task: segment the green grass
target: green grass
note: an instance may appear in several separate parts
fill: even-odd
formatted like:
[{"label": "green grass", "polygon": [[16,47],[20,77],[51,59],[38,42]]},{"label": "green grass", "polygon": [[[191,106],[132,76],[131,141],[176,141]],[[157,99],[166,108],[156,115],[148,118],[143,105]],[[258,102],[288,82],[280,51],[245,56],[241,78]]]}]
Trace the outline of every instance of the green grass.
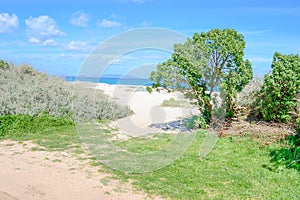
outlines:
[{"label": "green grass", "polygon": [[[159,170],[147,173],[139,174],[130,174],[103,168],[100,170],[112,173],[120,180],[129,180],[134,186],[145,191],[151,195],[159,195],[166,198],[175,199],[287,199],[300,199],[300,175],[298,170],[281,167],[277,168],[271,161],[270,152],[279,148],[277,144],[261,147],[261,143],[256,142],[247,137],[224,137],[219,139],[212,152],[203,160],[199,160],[199,150],[206,132],[200,131],[196,134],[194,142],[188,150],[184,153],[182,157],[171,164]],[[2,140],[9,139],[21,141],[26,140],[31,140],[35,143],[41,145],[41,150],[56,151],[60,151],[72,149],[78,153],[82,152],[81,145],[81,141],[78,135],[74,124],[65,122],[61,123],[55,119],[45,117],[41,122],[39,118],[37,121],[25,119],[21,117],[24,124],[19,122],[15,125],[10,124],[14,129],[4,131],[0,139]],[[139,153],[144,152],[153,151],[164,148],[165,145],[173,140],[174,135],[166,134],[159,134],[152,137],[138,137],[127,140],[114,140],[113,143],[118,146],[131,152]],[[91,164],[98,165],[100,162],[89,156],[87,159],[91,159]],[[32,124],[33,129],[26,126],[39,121],[40,125]],[[103,130],[102,133],[110,135],[112,131]],[[100,180],[105,184],[109,180]],[[53,160],[53,162],[60,162],[60,160]],[[9,123],[5,126],[2,126],[3,130]]]},{"label": "green grass", "polygon": [[38,116],[18,115],[15,116],[11,115],[1,116],[1,129],[0,140],[5,140],[7,139],[19,141],[23,141],[30,140],[37,144],[43,148],[36,147],[31,150],[46,150],[51,151],[58,150],[62,151],[70,148],[80,150],[81,148],[81,142],[76,130],[74,123],[65,118],[54,117],[45,115],[37,117]]},{"label": "green grass", "polygon": [[150,137],[135,137],[129,140],[130,141],[124,140],[119,140],[113,141],[114,144],[120,148],[128,150],[129,152],[138,153],[145,152],[149,152],[161,149],[167,144],[173,141],[174,135],[164,134],[157,134]]},{"label": "green grass", "polygon": [[180,107],[180,102],[177,100],[173,98],[168,99],[170,100],[164,100],[162,104],[163,107]]},{"label": "green grass", "polygon": [[[117,172],[118,176],[123,178],[132,179],[132,184],[152,194],[174,199],[300,199],[300,176],[298,171],[294,170],[283,169],[279,170],[273,167],[269,155],[271,149],[276,147],[270,147],[258,148],[259,144],[250,140],[249,138],[233,137],[220,138],[212,152],[203,160],[199,160],[199,148],[203,140],[203,133],[199,132],[193,144],[183,156],[172,164],[160,170],[148,173],[140,174],[125,174],[121,172]],[[157,144],[157,148],[161,148],[161,143],[154,140],[154,143],[148,139],[136,139],[134,138],[128,141],[117,144],[125,149],[131,149],[135,146],[136,151],[154,149]],[[165,141],[169,137],[173,137],[170,135],[159,136]]]}]

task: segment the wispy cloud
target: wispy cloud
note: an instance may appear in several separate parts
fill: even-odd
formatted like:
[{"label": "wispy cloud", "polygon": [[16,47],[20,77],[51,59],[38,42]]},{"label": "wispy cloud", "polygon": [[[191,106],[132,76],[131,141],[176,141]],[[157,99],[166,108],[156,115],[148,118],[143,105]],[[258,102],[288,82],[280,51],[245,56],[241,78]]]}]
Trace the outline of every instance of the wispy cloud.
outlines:
[{"label": "wispy cloud", "polygon": [[252,30],[248,31],[241,31],[241,34],[246,35],[258,35],[266,33],[270,31],[271,30]]},{"label": "wispy cloud", "polygon": [[81,54],[75,53],[77,54],[69,53],[62,53],[58,55],[59,58],[65,60],[69,60],[67,59],[72,60],[80,60],[84,59],[87,55],[85,54]]},{"label": "wispy cloud", "polygon": [[18,17],[14,14],[10,15],[7,13],[0,13],[0,33],[7,33],[12,31],[18,27],[19,23]]},{"label": "wispy cloud", "polygon": [[117,21],[112,20],[108,19],[103,19],[96,24],[100,27],[106,28],[110,28],[121,27],[123,24]]},{"label": "wispy cloud", "polygon": [[273,59],[272,58],[260,57],[251,57],[253,58],[248,58],[251,62],[255,62],[266,63],[271,63]]},{"label": "wispy cloud", "polygon": [[30,43],[43,45],[46,46],[56,46],[58,45],[56,41],[52,39],[47,39],[43,41],[42,41],[37,38],[33,37],[32,36],[29,40]]},{"label": "wispy cloud", "polygon": [[65,47],[69,50],[86,50],[90,48],[90,47],[86,41],[72,41]]},{"label": "wispy cloud", "polygon": [[48,46],[57,46],[57,42],[55,40],[51,39],[46,39],[43,43],[43,45]]},{"label": "wispy cloud", "polygon": [[70,23],[75,26],[83,27],[87,27],[88,26],[87,22],[88,23],[90,19],[90,16],[87,14],[81,11],[79,11],[75,13],[74,12],[70,20]]}]

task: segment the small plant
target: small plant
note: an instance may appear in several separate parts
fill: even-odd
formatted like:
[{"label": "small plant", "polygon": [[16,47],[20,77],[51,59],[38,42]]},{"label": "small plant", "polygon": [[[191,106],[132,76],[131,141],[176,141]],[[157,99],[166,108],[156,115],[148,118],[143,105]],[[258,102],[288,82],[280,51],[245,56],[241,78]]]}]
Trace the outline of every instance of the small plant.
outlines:
[{"label": "small plant", "polygon": [[205,129],[209,127],[209,125],[207,121],[204,116],[193,116],[192,118],[187,121],[186,126],[189,128],[196,129],[200,128]]},{"label": "small plant", "polygon": [[163,107],[180,107],[180,102],[172,97],[173,98],[171,98],[168,100],[164,100],[162,104]]}]

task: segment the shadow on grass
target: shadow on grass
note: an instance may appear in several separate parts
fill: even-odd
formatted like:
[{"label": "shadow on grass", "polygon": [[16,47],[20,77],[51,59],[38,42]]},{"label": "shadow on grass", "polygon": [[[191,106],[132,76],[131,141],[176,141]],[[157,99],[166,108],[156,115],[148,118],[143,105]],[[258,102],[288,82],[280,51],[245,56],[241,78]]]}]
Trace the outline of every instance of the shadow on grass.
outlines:
[{"label": "shadow on grass", "polygon": [[295,169],[300,172],[300,135],[298,134],[296,135],[291,135],[286,138],[284,142],[284,146],[279,149],[275,149],[270,152],[271,160],[272,163],[274,163],[275,167],[285,166],[286,168]]}]

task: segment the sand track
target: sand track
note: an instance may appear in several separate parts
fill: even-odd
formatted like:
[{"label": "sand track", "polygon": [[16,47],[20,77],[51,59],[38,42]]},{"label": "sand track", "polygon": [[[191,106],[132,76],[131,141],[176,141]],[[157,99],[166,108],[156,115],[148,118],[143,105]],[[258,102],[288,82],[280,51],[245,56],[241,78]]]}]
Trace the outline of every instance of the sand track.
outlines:
[{"label": "sand track", "polygon": [[77,200],[101,200],[105,199],[114,200],[133,199],[140,200],[149,198],[146,194],[133,189],[129,183],[120,183],[119,181],[111,179],[111,175],[98,172],[98,167],[93,167],[87,163],[88,159],[84,160],[78,159],[78,156],[67,152],[32,151],[32,147],[37,147],[30,142],[19,143],[14,141],[0,141],[0,200],[12,200],[16,199],[25,200]]}]

